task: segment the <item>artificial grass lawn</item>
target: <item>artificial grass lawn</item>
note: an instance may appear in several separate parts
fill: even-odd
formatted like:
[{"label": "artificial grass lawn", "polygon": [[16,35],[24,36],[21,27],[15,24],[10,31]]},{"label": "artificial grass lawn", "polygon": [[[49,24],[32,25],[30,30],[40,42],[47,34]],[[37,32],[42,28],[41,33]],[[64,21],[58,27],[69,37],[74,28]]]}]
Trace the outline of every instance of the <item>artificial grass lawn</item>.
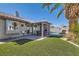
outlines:
[{"label": "artificial grass lawn", "polygon": [[79,55],[79,48],[74,46],[75,45],[69,44],[69,43],[62,40],[58,38],[53,38],[51,37],[43,40],[37,41],[30,41],[32,40],[28,41],[26,40],[22,41],[24,40],[12,42],[8,42],[4,44],[0,44],[0,55],[9,55],[7,56],[12,55],[12,56],[14,55],[18,55],[21,56],[19,55],[29,56],[27,55],[34,56],[32,55],[36,56],[38,55],[38,56],[42,55],[40,56],[49,56],[47,55],[53,56],[60,55],[58,56],[67,55],[65,56],[70,55],[70,56],[73,55]]}]

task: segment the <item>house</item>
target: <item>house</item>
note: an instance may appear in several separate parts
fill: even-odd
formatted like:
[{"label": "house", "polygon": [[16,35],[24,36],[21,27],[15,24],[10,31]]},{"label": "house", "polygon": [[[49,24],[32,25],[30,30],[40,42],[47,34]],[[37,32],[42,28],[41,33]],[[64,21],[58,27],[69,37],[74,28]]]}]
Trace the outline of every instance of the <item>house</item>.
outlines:
[{"label": "house", "polygon": [[50,27],[50,32],[55,32],[53,33],[57,32],[60,33],[61,32],[61,28],[60,27],[56,27],[52,25]]},{"label": "house", "polygon": [[50,32],[50,23],[47,21],[39,21],[33,22],[27,19],[21,18],[17,12],[16,13],[16,17],[15,15],[11,15],[4,13],[0,12],[0,40],[8,38],[20,37],[23,36],[32,35],[44,37],[44,36],[48,36]]},{"label": "house", "polygon": [[69,30],[69,27],[67,26],[61,26],[61,32],[64,33],[68,34]]},{"label": "house", "polygon": [[56,27],[52,25],[50,25],[50,32],[55,32],[62,33],[66,33],[66,35],[69,31],[69,30],[68,26],[64,26]]}]

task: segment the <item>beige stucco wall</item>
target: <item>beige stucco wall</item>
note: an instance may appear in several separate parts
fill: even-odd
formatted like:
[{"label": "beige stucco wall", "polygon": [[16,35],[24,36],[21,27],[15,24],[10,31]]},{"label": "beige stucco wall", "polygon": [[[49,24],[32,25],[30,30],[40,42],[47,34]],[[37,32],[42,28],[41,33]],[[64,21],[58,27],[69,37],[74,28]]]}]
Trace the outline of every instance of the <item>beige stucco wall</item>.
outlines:
[{"label": "beige stucco wall", "polygon": [[[12,30],[8,31],[10,30],[7,30],[6,26],[7,28],[6,24],[6,20],[2,19],[0,19],[0,39],[5,38],[11,37],[15,37],[24,35],[22,32],[23,31],[25,31],[27,26],[26,27],[25,23],[20,22],[16,21],[18,25],[18,29],[16,30],[10,31]],[[21,28],[21,24],[24,24],[23,28],[22,26]],[[25,33],[26,36],[27,33]]]},{"label": "beige stucco wall", "polygon": [[[6,31],[5,38],[10,37],[22,36],[28,34],[26,33],[22,34],[24,33],[21,32],[26,30],[26,26],[25,23],[20,22],[16,21],[18,25],[18,29],[17,30],[9,31],[6,29]],[[22,27],[21,24],[25,25]]]},{"label": "beige stucco wall", "polygon": [[[19,26],[20,28],[20,24],[21,23],[17,22],[18,26],[17,25],[18,29],[14,30],[8,30],[6,27],[6,31],[4,35],[6,36],[4,38],[12,37],[23,36],[20,34],[20,30]],[[5,24],[5,26],[6,26],[6,25]]]},{"label": "beige stucco wall", "polygon": [[[14,30],[8,30],[7,24],[5,25],[6,27],[6,34],[12,34],[19,33],[19,29]],[[17,22],[18,26],[17,27],[19,28],[19,22]],[[9,21],[9,20],[8,19],[8,21]]]},{"label": "beige stucco wall", "polygon": [[5,21],[2,19],[0,19],[0,39],[4,37],[5,27]]}]

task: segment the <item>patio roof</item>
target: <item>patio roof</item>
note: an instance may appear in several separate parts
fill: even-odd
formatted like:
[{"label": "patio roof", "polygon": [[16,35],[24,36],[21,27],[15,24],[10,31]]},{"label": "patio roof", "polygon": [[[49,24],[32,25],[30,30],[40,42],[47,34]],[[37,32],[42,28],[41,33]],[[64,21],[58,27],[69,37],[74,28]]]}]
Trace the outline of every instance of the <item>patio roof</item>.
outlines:
[{"label": "patio roof", "polygon": [[17,17],[13,15],[8,14],[1,12],[0,13],[0,17],[4,19],[7,19],[16,21],[25,22],[32,23],[30,21],[25,19],[21,17]]},{"label": "patio roof", "polygon": [[39,24],[40,23],[45,23],[52,24],[46,20],[40,20],[38,21],[33,21],[32,23],[38,24],[37,23]]},{"label": "patio roof", "polygon": [[34,24],[39,23],[47,23],[52,24],[46,20],[33,21],[28,19],[25,19],[21,17],[17,17],[14,15],[9,14],[2,12],[0,12],[0,18],[7,19],[11,20],[18,21],[26,23],[36,23]]}]

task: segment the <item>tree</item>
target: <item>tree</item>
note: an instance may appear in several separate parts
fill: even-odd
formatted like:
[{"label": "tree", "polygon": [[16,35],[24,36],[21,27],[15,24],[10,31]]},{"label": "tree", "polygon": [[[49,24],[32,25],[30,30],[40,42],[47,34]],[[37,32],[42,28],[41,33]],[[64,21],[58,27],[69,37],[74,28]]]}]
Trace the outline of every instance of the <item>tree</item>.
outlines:
[{"label": "tree", "polygon": [[69,33],[73,32],[75,34],[73,31],[76,27],[78,19],[79,13],[79,4],[77,3],[67,3],[63,4],[59,3],[54,4],[54,8],[53,6],[50,10],[50,6],[52,6],[52,4],[51,3],[47,3],[42,5],[43,8],[47,7],[50,12],[51,13],[60,6],[64,6],[63,7],[60,11],[59,13],[58,11],[57,18],[59,18],[59,17],[62,13],[64,11],[65,16],[69,21],[69,30],[70,32]]}]

